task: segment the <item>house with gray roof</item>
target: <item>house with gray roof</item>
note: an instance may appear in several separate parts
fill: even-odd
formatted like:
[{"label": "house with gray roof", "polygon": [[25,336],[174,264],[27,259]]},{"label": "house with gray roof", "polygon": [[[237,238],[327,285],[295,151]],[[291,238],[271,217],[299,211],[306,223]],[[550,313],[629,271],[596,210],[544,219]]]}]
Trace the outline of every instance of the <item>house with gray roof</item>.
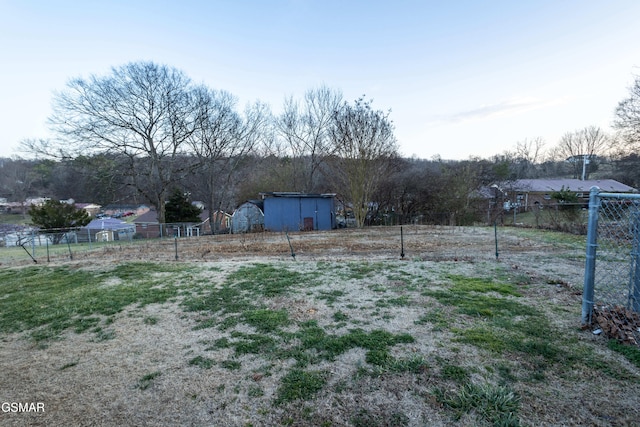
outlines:
[{"label": "house with gray roof", "polygon": [[590,180],[568,179],[519,179],[496,186],[506,197],[505,208],[517,207],[526,210],[533,207],[542,207],[546,205],[558,203],[552,199],[552,193],[567,190],[575,193],[580,203],[588,204],[589,195],[591,187],[598,187],[602,192],[621,193],[637,193],[639,190],[612,179]]}]

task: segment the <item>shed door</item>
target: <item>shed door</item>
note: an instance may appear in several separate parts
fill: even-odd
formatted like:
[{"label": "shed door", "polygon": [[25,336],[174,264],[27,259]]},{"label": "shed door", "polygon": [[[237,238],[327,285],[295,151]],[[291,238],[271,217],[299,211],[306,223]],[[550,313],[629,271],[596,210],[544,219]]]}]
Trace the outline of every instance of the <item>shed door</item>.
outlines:
[{"label": "shed door", "polygon": [[313,217],[304,217],[303,221],[304,227],[304,231],[310,231],[314,230],[314,222]]}]

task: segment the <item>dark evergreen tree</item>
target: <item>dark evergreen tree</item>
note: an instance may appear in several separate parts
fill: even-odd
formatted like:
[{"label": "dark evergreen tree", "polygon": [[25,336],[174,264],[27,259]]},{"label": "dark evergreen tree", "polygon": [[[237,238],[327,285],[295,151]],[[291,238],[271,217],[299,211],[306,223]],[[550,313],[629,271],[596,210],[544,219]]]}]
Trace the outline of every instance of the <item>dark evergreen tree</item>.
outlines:
[{"label": "dark evergreen tree", "polygon": [[73,205],[56,200],[48,200],[41,206],[33,206],[30,211],[31,219],[33,224],[48,232],[52,233],[54,245],[59,243],[66,232],[75,227],[81,227],[88,224],[91,220],[90,216],[85,210],[77,209]]},{"label": "dark evergreen tree", "polygon": [[188,195],[178,189],[174,189],[165,206],[166,219],[167,223],[197,223],[202,222],[198,215],[202,212],[198,207],[193,205],[190,201]]}]

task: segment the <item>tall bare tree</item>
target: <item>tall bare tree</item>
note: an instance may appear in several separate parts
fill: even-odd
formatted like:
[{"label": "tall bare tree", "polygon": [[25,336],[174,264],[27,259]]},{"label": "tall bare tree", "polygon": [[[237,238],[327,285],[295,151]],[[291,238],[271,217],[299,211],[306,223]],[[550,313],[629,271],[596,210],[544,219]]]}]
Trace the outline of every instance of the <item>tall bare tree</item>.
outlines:
[{"label": "tall bare tree", "polygon": [[263,136],[263,130],[271,115],[265,105],[258,103],[247,107],[243,117],[235,111],[236,99],[226,91],[216,91],[201,87],[198,93],[199,116],[200,120],[195,132],[191,136],[189,142],[198,159],[198,179],[206,207],[209,211],[209,218],[213,233],[220,226],[214,222],[218,219],[214,214],[216,210],[222,209],[226,199],[230,197],[231,180],[238,166],[242,162],[244,157],[250,154]]},{"label": "tall bare tree", "polygon": [[276,128],[280,137],[284,140],[291,154],[292,160],[293,184],[296,191],[309,192],[315,191],[317,184],[317,175],[326,157],[331,154],[330,131],[333,121],[333,115],[342,102],[342,93],[324,86],[306,92],[303,100],[300,102],[290,97],[285,100],[283,112],[276,120]]},{"label": "tall bare tree", "polygon": [[448,222],[450,226],[469,224],[478,219],[476,216],[475,207],[473,203],[473,196],[482,183],[480,162],[476,159],[471,159],[468,161],[464,161],[452,163],[440,163],[440,175],[434,179],[440,187],[440,191],[438,192],[436,205],[441,210],[441,214],[446,213]]},{"label": "tall bare tree", "polygon": [[105,153],[119,154],[118,158],[126,160],[115,173],[128,175],[131,184],[151,203],[157,207],[159,221],[164,223],[164,205],[170,190],[194,165],[184,161],[186,142],[196,129],[199,119],[194,90],[189,79],[185,74],[174,68],[149,62],[134,62],[111,70],[111,74],[106,76],[92,76],[87,79],[79,78],[70,81],[66,90],[54,95],[54,112],[50,119],[50,123],[61,139],[61,145],[67,148],[71,156],[78,154]]},{"label": "tall bare tree", "polygon": [[397,143],[394,134],[394,127],[388,112],[372,109],[371,102],[362,97],[355,101],[353,106],[345,101],[332,117],[334,121],[331,134],[334,155],[332,157],[334,178],[339,181],[339,187],[346,200],[351,203],[356,223],[358,227],[364,226],[369,204],[373,202],[372,197],[379,186],[393,169],[394,164],[393,160],[397,157]]},{"label": "tall bare tree", "polygon": [[635,80],[633,84],[629,89],[629,97],[619,103],[615,111],[616,117],[614,121],[614,127],[620,131],[627,146],[627,152],[639,151],[640,147],[640,76],[635,76]]},{"label": "tall bare tree", "polygon": [[540,137],[537,137],[532,139],[525,139],[516,143],[514,160],[516,169],[516,176],[519,178],[536,178],[536,165],[541,160],[545,143],[544,139]]},{"label": "tall bare tree", "polygon": [[598,156],[602,156],[607,154],[614,144],[614,140],[597,126],[589,126],[580,130],[564,134],[556,147],[554,151],[554,157],[558,160],[562,159],[566,161],[571,165],[572,173],[575,178],[582,177],[587,180],[589,172],[593,170]]}]

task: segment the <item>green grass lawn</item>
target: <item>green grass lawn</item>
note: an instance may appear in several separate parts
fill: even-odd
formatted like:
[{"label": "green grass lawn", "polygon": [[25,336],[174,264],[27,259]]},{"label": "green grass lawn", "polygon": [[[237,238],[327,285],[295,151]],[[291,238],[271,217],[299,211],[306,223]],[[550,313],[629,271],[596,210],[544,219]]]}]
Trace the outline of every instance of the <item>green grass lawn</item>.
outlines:
[{"label": "green grass lawn", "polygon": [[[117,344],[123,337],[117,326],[125,313],[143,312],[146,306],[177,306],[177,312],[169,321],[162,314],[140,315],[138,327],[151,327],[170,322],[192,322],[192,330],[205,332],[209,338],[195,346],[185,343],[184,366],[206,373],[221,369],[229,379],[214,386],[231,394],[234,404],[260,409],[257,418],[277,415],[278,425],[333,425],[338,418],[349,425],[410,425],[414,415],[398,404],[383,407],[365,403],[367,390],[385,390],[392,402],[396,395],[428,407],[448,422],[469,425],[526,425],[534,419],[536,406],[544,401],[548,411],[570,411],[563,416],[573,417],[572,401],[559,395],[550,400],[547,395],[560,386],[559,381],[627,386],[630,392],[640,388],[639,349],[611,344],[608,348],[583,339],[577,326],[579,306],[566,313],[538,293],[553,282],[544,277],[525,283],[501,264],[476,263],[460,274],[455,263],[429,264],[418,260],[401,263],[394,261],[313,261],[292,263],[274,262],[252,262],[222,266],[208,264],[131,262],[103,268],[45,267],[37,266],[0,270],[0,341],[17,336],[34,343],[44,355],[49,345],[73,334],[90,336],[87,347],[107,341]],[[156,384],[171,380],[174,371],[149,367],[146,374],[130,379],[137,393],[150,393]],[[63,366],[63,372],[81,368],[85,361],[79,356]],[[270,391],[257,378],[275,378],[275,391]],[[327,402],[341,410],[339,415],[322,412]],[[567,326],[567,318],[575,318],[574,326]],[[624,420],[624,414],[607,414]]]}]

